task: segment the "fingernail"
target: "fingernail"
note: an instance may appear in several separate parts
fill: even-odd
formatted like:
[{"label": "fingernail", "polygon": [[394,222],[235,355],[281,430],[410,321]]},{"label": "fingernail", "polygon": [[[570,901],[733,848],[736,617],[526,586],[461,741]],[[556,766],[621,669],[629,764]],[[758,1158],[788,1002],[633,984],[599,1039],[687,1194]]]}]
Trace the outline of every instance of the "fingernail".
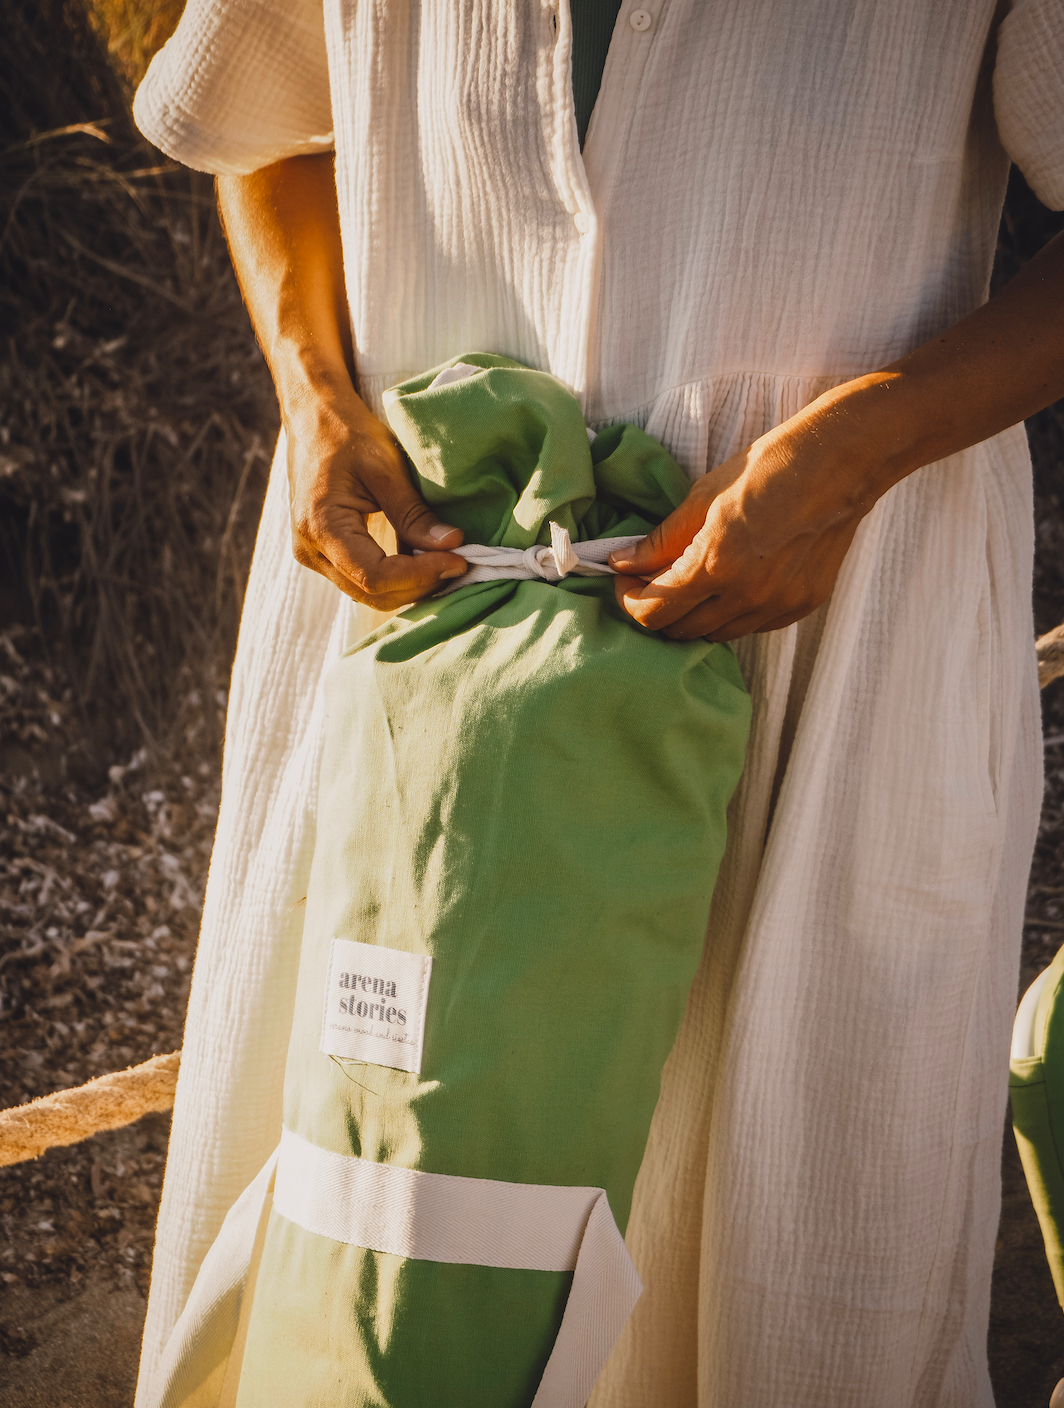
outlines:
[{"label": "fingernail", "polygon": [[468,569],[464,568],[450,568],[440,574],[440,580],[452,579],[463,576]]},{"label": "fingernail", "polygon": [[622,570],[630,564],[631,559],[611,553],[608,559],[610,566],[617,570]]},{"label": "fingernail", "polygon": [[457,531],[454,527],[443,524],[437,524],[428,530],[428,537],[433,540],[439,541],[449,536]]}]

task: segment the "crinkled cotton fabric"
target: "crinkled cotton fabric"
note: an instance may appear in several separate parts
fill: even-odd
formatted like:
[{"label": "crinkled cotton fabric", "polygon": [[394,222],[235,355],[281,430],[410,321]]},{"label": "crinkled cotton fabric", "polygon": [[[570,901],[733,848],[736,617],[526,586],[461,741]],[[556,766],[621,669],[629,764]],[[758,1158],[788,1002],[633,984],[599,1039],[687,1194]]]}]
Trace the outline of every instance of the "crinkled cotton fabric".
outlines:
[{"label": "crinkled cotton fabric", "polygon": [[[378,413],[384,388],[475,346],[552,372],[579,394],[589,423],[636,422],[696,477],[836,383],[894,359],[985,299],[1009,157],[1048,205],[1064,208],[1064,7],[1059,0],[902,0],[888,7],[871,0],[648,0],[638,29],[622,6],[581,159],[573,114],[566,0],[325,0],[191,0],[175,36],[153,63],[134,109],[142,128],[163,150],[199,169],[241,174],[290,155],[335,147],[345,269],[361,392]],[[593,1408],[732,1408],[776,1400],[804,1408],[969,1408],[992,1403],[985,1350],[1009,1044],[1025,883],[1040,801],[1040,744],[1030,601],[1032,522],[1029,460],[1020,426],[896,485],[862,523],[828,604],[796,627],[743,641],[738,651],[755,710],[746,768],[734,801],[705,953],[666,1072],[626,1236],[646,1289],[594,1393]],[[356,608],[290,558],[282,443],[275,464],[247,595],[230,702],[222,806],[192,990],[137,1402],[153,1405],[155,1365],[216,1231],[280,1138],[282,1076],[314,825],[313,780],[321,733],[321,675],[359,632]]]}]

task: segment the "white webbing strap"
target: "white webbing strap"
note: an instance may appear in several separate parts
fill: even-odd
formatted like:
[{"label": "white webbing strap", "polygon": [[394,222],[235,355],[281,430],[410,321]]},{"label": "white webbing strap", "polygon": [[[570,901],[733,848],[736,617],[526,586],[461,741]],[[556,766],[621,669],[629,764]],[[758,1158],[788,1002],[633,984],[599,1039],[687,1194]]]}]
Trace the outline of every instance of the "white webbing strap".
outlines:
[{"label": "white webbing strap", "polygon": [[615,573],[606,560],[611,552],[626,549],[641,541],[641,535],[601,539],[573,543],[567,530],[551,520],[551,547],[536,545],[525,550],[476,544],[464,545],[450,551],[465,558],[471,569],[461,577],[445,584],[436,595],[441,596],[477,582],[497,580],[541,580],[554,584],[569,575],[584,576],[609,576]]},{"label": "white webbing strap", "polygon": [[311,1232],[343,1243],[413,1259],[517,1269],[575,1272],[559,1333],[532,1408],[584,1408],[598,1375],[643,1289],[602,1189],[513,1183],[410,1170],[323,1150],[285,1128],[280,1147],[273,1198],[274,1207],[282,1216]]}]

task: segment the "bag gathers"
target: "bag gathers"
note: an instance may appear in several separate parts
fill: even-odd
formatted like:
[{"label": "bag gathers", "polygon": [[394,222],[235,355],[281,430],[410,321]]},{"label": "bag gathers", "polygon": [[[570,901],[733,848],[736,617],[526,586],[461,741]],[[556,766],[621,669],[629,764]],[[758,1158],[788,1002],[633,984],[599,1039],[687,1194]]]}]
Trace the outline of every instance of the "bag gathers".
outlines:
[{"label": "bag gathers", "polygon": [[[386,416],[412,463],[419,492],[475,546],[535,558],[546,571],[458,582],[447,594],[409,608],[358,642],[329,673],[316,835],[285,1084],[284,1136],[273,1167],[256,1181],[263,1218],[235,1210],[248,1262],[238,1328],[229,1291],[226,1396],[242,1408],[278,1401],[380,1408],[581,1408],[640,1290],[622,1237],[661,1079],[700,956],[726,829],[725,811],[742,769],[750,705],[730,646],[674,642],[637,626],[617,606],[609,575],[561,571],[605,556],[582,543],[643,535],[682,502],[690,483],[661,445],[632,424],[607,427],[590,443],[578,402],[557,379],[499,356],[471,353],[385,393]],[[178,1323],[165,1401],[176,1405],[221,1362],[189,1368],[206,1336]],[[210,1320],[207,1291],[192,1292],[200,1325]]]}]

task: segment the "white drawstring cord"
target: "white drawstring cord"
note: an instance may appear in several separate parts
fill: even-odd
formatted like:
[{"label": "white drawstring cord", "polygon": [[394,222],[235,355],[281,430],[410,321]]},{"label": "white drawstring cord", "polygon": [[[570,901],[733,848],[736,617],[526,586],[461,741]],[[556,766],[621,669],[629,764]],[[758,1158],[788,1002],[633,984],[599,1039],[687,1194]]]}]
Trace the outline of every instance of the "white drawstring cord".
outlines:
[{"label": "white drawstring cord", "polygon": [[436,595],[443,595],[475,583],[494,580],[541,580],[553,584],[568,576],[607,576],[615,573],[606,560],[611,552],[628,549],[640,541],[643,535],[600,539],[573,544],[567,530],[551,520],[551,546],[536,545],[524,550],[513,548],[471,544],[448,550],[466,559],[471,569],[460,578],[448,582]]}]

